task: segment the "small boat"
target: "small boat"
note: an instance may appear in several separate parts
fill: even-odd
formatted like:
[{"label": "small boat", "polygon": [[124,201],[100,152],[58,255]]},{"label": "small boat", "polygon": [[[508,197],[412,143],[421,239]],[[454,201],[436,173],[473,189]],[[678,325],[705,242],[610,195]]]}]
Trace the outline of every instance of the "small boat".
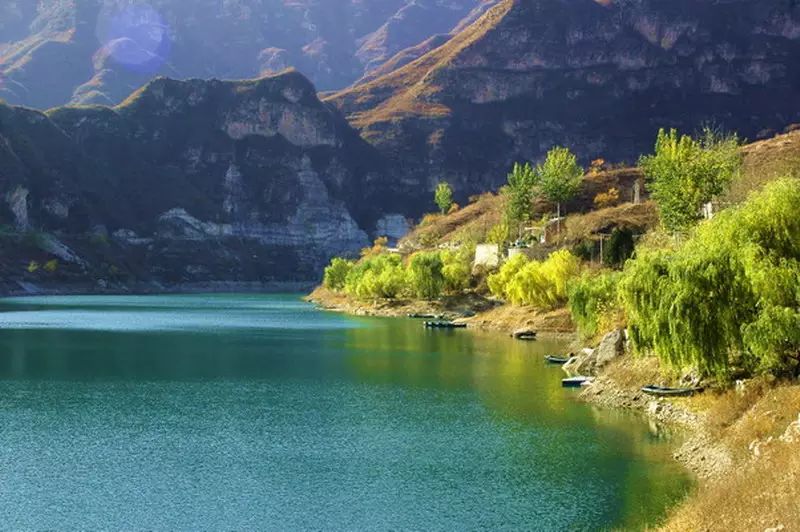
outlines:
[{"label": "small boat", "polygon": [[432,314],[409,313],[407,316],[408,318],[417,319],[438,320],[442,319],[442,315]]},{"label": "small boat", "polygon": [[424,324],[425,328],[436,329],[456,329],[467,328],[467,323],[460,323],[437,321],[426,321]]},{"label": "small boat", "polygon": [[546,357],[545,355],[545,360],[549,363],[562,365],[567,363],[570,359],[569,357],[562,357],[551,355],[547,355]]},{"label": "small boat", "polygon": [[674,397],[689,396],[703,391],[703,387],[676,388],[653,385],[649,385],[641,388],[641,391],[649,395],[661,397]]},{"label": "small boat", "polygon": [[591,384],[594,380],[594,377],[580,376],[575,377],[562,379],[562,387],[571,388],[577,388]]},{"label": "small boat", "polygon": [[512,335],[513,338],[521,340],[536,340],[537,336],[537,332],[532,330],[526,329],[522,329],[513,332]]}]

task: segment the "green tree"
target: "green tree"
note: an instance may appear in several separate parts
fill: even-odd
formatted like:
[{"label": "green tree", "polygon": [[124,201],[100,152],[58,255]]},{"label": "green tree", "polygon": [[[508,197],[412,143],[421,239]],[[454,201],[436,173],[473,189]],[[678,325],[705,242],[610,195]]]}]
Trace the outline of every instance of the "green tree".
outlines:
[{"label": "green tree", "polygon": [[698,140],[686,135],[679,135],[675,129],[667,131],[663,129],[658,132],[654,154],[642,157],[639,163],[645,173],[652,196],[658,206],[663,224],[672,233],[684,232],[701,218],[701,207],[724,191],[741,169],[740,141],[736,135],[722,135],[708,128]]},{"label": "green tree", "polygon": [[475,251],[475,246],[462,245],[456,250],[446,250],[441,253],[442,265],[442,273],[444,280],[444,290],[449,293],[459,293],[468,288],[472,279],[472,261]]},{"label": "green tree", "polygon": [[411,257],[407,270],[407,280],[408,286],[412,293],[419,299],[432,300],[437,298],[441,295],[445,281],[443,273],[443,263],[440,254],[436,252],[422,252],[416,254]]},{"label": "green tree", "polygon": [[449,211],[453,204],[453,191],[451,186],[446,182],[441,182],[436,186],[434,197],[436,205],[438,206],[442,214],[445,214]]},{"label": "green tree", "polygon": [[504,192],[507,196],[505,216],[505,222],[510,232],[517,232],[520,225],[530,218],[537,177],[529,163],[515,163],[511,173],[507,176],[508,182],[508,186],[504,188]]},{"label": "green tree", "polygon": [[800,358],[800,219],[800,188],[795,180],[781,180],[768,185],[762,192],[755,194],[743,205],[725,210],[708,223],[698,226],[687,240],[674,249],[639,250],[636,259],[628,262],[619,287],[634,345],[638,352],[654,352],[666,362],[676,367],[695,366],[704,373],[725,377],[731,365],[737,364],[753,371],[783,371],[797,368]]},{"label": "green tree", "polygon": [[353,268],[354,262],[337,257],[332,259],[330,265],[325,268],[323,282],[324,286],[335,291],[339,291],[343,289],[348,275]]},{"label": "green tree", "polygon": [[584,169],[578,164],[576,156],[566,147],[555,147],[548,152],[544,162],[537,166],[535,171],[537,186],[541,194],[557,206],[558,231],[560,232],[560,222],[562,211],[562,204],[571,199],[577,194],[584,176]]},{"label": "green tree", "polygon": [[380,298],[391,299],[396,298],[405,288],[405,273],[400,255],[385,253],[380,255],[369,255],[364,257],[351,268],[346,277],[344,288],[344,292],[359,299],[376,299]]}]

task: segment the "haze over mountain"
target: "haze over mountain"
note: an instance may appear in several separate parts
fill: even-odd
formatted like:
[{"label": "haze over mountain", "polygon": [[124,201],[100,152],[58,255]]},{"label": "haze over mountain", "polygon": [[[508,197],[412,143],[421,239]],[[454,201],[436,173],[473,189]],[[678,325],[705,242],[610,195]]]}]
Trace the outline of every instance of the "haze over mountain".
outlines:
[{"label": "haze over mountain", "polygon": [[129,0],[3,0],[0,6],[0,96],[9,102],[43,108],[69,103],[92,104],[116,104],[157,74],[178,78],[244,79],[295,67],[311,79],[320,90],[344,88],[405,48],[414,46],[435,35],[446,34],[459,25],[467,24],[497,0],[152,0],[148,2]]},{"label": "haze over mountain", "polygon": [[[57,108],[44,113],[0,105],[0,224],[57,234],[87,263],[125,265],[134,277],[171,283],[192,281],[310,279],[332,254],[358,250],[376,235],[403,233],[405,219],[432,210],[432,190],[441,179],[453,183],[457,201],[501,185],[513,161],[538,160],[554,145],[567,145],[585,161],[598,157],[633,162],[639,154],[650,151],[658,127],[675,127],[690,133],[709,122],[753,140],[800,120],[800,7],[790,0],[628,0],[615,2],[588,0],[502,0],[454,36],[425,39],[391,58],[357,84],[318,100],[317,89],[298,71],[286,71],[257,81],[155,80],[116,108]],[[32,87],[40,98],[51,98],[81,71],[84,43],[96,43],[96,23],[44,17],[63,2],[39,13],[38,33],[62,28],[64,38],[30,46],[5,88]],[[250,39],[223,32],[224,17],[199,40],[173,39],[154,64],[199,75],[206,69],[227,68],[234,78]],[[74,94],[123,98],[109,87],[133,86],[130,70],[113,67]],[[332,73],[360,77],[370,63],[352,55],[326,57]],[[139,49],[122,40],[117,55],[95,55],[95,61],[119,56],[132,65],[149,65]],[[352,1],[346,7],[348,28],[366,14],[366,3]],[[88,243],[96,234],[109,235],[112,245],[100,259]],[[29,43],[24,24],[4,23],[3,34]],[[285,6],[307,5],[304,17],[323,12],[323,3],[285,2]],[[176,27],[200,27],[189,9]],[[455,6],[453,21],[469,10],[457,2],[440,2],[439,7]],[[251,18],[276,12],[251,10],[241,22],[243,36]],[[223,3],[230,10],[256,5],[250,0]],[[22,53],[24,45],[7,46],[3,58]],[[20,1],[15,12],[31,18],[36,15]],[[41,84],[23,84],[23,76],[43,75]],[[89,4],[79,4],[78,19],[94,12]],[[411,13],[423,3],[407,2]],[[8,271],[25,270],[15,262]],[[163,1],[150,5],[185,5]],[[70,100],[72,88],[59,96]],[[405,47],[412,37],[391,48]],[[368,34],[348,29],[350,36]]]}]

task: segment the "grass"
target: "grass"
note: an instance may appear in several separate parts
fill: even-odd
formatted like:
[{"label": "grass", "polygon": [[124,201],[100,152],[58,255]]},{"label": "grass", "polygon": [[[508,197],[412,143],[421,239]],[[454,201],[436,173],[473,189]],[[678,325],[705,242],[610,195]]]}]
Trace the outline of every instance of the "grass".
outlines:
[{"label": "grass", "polygon": [[733,182],[728,193],[722,198],[721,203],[725,205],[740,203],[745,200],[750,193],[760,189],[768,183],[782,177],[789,176],[800,178],[800,131],[792,131],[767,140],[756,142],[743,147],[743,166],[741,176]]},{"label": "grass", "polygon": [[[732,390],[701,396],[694,400],[694,406],[705,410],[712,435],[731,450],[735,459],[734,466],[719,480],[702,483],[695,495],[687,500],[672,514],[664,527],[668,531],[701,530],[761,530],[782,525],[789,531],[800,522],[800,440],[792,443],[779,441],[779,437],[800,412],[800,384],[774,383],[764,377],[747,382],[743,393]],[[760,454],[757,458],[750,449],[752,442],[768,442],[760,445]]]},{"label": "grass", "polygon": [[481,242],[485,240],[488,232],[501,221],[505,203],[504,198],[499,195],[491,193],[486,193],[476,198],[471,204],[447,215],[429,215],[402,240],[401,247],[407,246],[413,248],[435,246],[448,242]]},{"label": "grass", "polygon": [[614,228],[629,229],[639,233],[644,233],[658,225],[659,217],[654,203],[648,201],[640,204],[627,203],[614,207],[592,211],[585,214],[574,215],[567,218],[564,229],[563,240],[568,243],[577,242],[589,238],[598,233],[608,233]]}]

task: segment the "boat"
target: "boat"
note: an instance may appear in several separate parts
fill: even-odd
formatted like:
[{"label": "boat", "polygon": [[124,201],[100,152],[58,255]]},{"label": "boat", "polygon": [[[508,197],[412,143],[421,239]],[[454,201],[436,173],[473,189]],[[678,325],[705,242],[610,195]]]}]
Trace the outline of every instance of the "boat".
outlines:
[{"label": "boat", "polygon": [[553,355],[547,355],[546,357],[545,355],[545,360],[549,363],[562,365],[567,363],[570,359],[569,357],[561,357]]},{"label": "boat", "polygon": [[594,380],[594,377],[578,376],[574,377],[562,379],[562,386],[568,388],[577,388],[591,384]]},{"label": "boat", "polygon": [[456,329],[467,328],[467,323],[459,323],[439,321],[426,321],[424,324],[425,328],[436,329]]},{"label": "boat", "polygon": [[649,385],[641,388],[641,391],[649,395],[661,397],[674,397],[689,396],[703,391],[703,387],[676,388],[653,385]]},{"label": "boat", "polygon": [[410,313],[406,316],[409,318],[416,319],[439,320],[442,319],[442,315],[432,314]]},{"label": "boat", "polygon": [[537,332],[529,329],[520,329],[512,333],[512,337],[516,339],[521,340],[529,341],[536,340],[537,336]]}]

